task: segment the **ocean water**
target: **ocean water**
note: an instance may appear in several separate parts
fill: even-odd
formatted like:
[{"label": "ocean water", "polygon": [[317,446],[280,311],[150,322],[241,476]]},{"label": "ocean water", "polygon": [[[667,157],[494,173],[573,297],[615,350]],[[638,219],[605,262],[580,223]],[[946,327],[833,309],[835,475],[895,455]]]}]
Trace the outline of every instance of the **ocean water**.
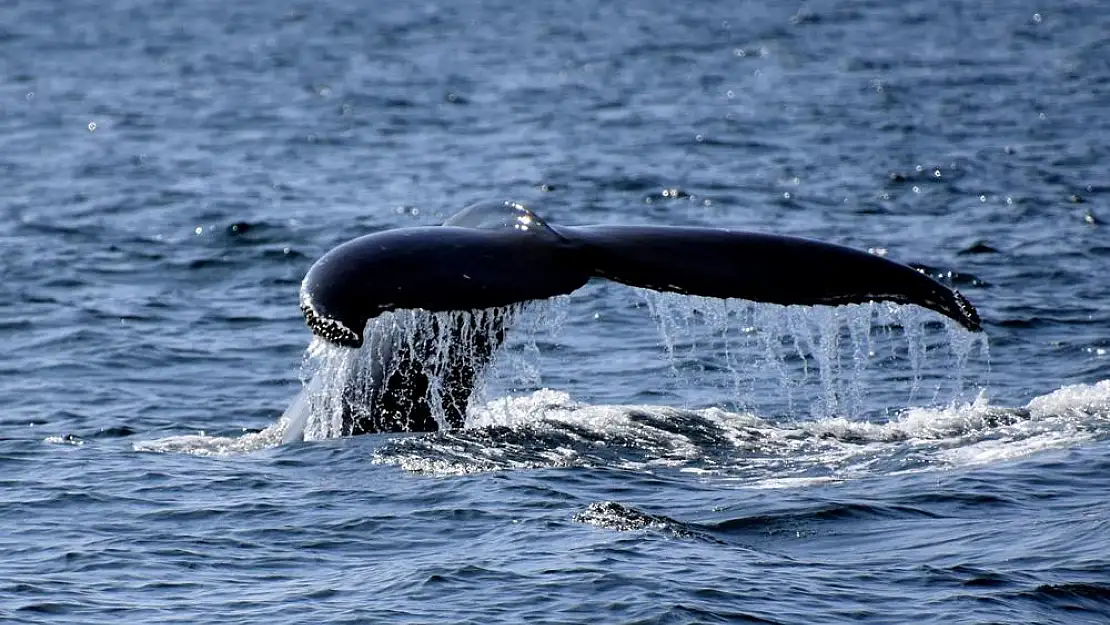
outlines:
[{"label": "ocean water", "polygon": [[[702,2],[427,3],[343,1],[43,2],[0,0],[0,363],[0,621],[16,623],[857,623],[1110,623],[1110,361],[1110,10],[1100,2]],[[308,379],[348,357],[312,343],[297,307],[298,284],[313,260],[338,243],[380,229],[438,223],[474,200],[522,200],[551,222],[724,226],[831,240],[907,262],[960,289],[981,311],[985,333],[973,336],[927,310],[881,305],[804,309],[654,294],[604,282],[525,310],[482,386],[461,431],[339,438],[318,427],[308,441],[281,445],[285,412]]]}]

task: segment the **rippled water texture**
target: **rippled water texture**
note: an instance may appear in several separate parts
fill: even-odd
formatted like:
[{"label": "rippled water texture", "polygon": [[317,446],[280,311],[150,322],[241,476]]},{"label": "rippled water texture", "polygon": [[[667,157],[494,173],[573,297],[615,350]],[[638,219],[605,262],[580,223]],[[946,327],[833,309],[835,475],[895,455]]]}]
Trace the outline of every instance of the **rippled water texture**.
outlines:
[{"label": "rippled water texture", "polygon": [[[0,621],[23,623],[363,623],[1106,622],[1110,615],[1110,443],[1110,185],[1110,10],[1099,2],[685,2],[445,2],[58,2],[0,1],[0,334]],[[929,311],[877,304],[831,309],[800,309],[652,294],[605,282],[524,310],[477,393],[463,430],[339,438],[333,422],[306,419],[305,441],[281,444],[300,407],[326,405],[337,377],[367,355],[314,346],[297,309],[297,286],[314,259],[349,238],[387,228],[436,224],[472,201],[522,200],[553,224],[622,223],[719,226],[828,239],[908,263],[961,290],[981,311],[986,336],[972,336]]]}]

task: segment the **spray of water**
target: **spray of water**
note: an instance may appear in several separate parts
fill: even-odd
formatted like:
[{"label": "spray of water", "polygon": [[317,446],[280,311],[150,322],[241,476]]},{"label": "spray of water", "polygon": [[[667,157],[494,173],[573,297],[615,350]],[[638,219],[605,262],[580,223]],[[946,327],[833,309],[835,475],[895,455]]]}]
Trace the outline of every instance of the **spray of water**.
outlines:
[{"label": "spray of water", "polygon": [[[339,347],[316,338],[307,350],[302,365],[303,390],[283,416],[285,441],[329,439],[350,434],[352,416],[383,405],[383,387],[415,389],[410,405],[400,401],[399,413],[427,408],[438,430],[455,428],[465,416],[465,403],[484,403],[487,393],[485,370],[488,363],[496,378],[504,378],[507,370],[515,381],[531,387],[540,381],[538,336],[556,330],[566,317],[561,298],[540,303],[471,311],[433,313],[419,310],[402,310],[386,313],[368,322],[361,349]],[[381,422],[381,415],[361,415],[376,419],[380,429],[406,430],[405,423]],[[509,328],[513,329],[507,345],[499,349]]]},{"label": "spray of water", "polygon": [[[658,329],[675,378],[701,388],[728,387],[737,407],[759,409],[769,402],[786,406],[786,412],[793,415],[800,411],[818,418],[837,416],[855,418],[872,411],[875,403],[896,391],[902,394],[895,403],[908,406],[924,401],[935,405],[966,401],[981,389],[967,384],[966,372],[975,356],[987,357],[986,335],[968,333],[930,312],[912,307],[876,303],[838,307],[787,307],[742,301],[692,297],[642,290]],[[717,363],[715,367],[698,366],[707,360]],[[886,396],[878,397],[874,389],[882,389]]]}]

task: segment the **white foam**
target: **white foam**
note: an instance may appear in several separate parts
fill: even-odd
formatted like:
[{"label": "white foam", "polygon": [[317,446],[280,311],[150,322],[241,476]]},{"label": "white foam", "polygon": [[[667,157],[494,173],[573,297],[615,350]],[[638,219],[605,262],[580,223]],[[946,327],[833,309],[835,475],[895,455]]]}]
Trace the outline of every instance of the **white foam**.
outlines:
[{"label": "white foam", "polygon": [[466,426],[471,428],[495,426],[514,427],[537,422],[546,418],[564,418],[577,412],[582,407],[566,392],[547,389],[541,389],[527,396],[519,397],[508,397],[497,399],[469,411]]},{"label": "white foam", "polygon": [[925,439],[936,440],[959,437],[971,431],[984,428],[990,414],[997,410],[989,405],[985,393],[981,392],[974,402],[935,408],[913,408],[905,410],[896,418],[885,423],[876,423],[839,417],[819,420],[798,426],[817,436],[827,435],[839,439],[866,442],[892,442],[910,439]]},{"label": "white foam", "polygon": [[1093,436],[1089,433],[1065,430],[1058,431],[1047,431],[1022,437],[1013,437],[1002,439],[989,439],[975,442],[962,447],[939,451],[936,456],[937,460],[955,467],[966,467],[990,464],[1018,459],[1048,450],[1066,448],[1089,441]]},{"label": "white foam", "polygon": [[184,453],[201,456],[226,456],[239,455],[273,447],[280,445],[286,424],[280,421],[260,432],[252,432],[237,436],[213,436],[202,434],[173,436],[151,441],[140,441],[133,445],[134,451],[164,453]]},{"label": "white foam", "polygon": [[59,435],[55,435],[46,437],[43,442],[48,444],[65,445],[69,445],[77,447],[83,446],[86,442],[84,440],[72,435],[67,435],[63,436]]},{"label": "white foam", "polygon": [[1101,413],[1103,417],[1110,418],[1110,380],[1104,380],[1092,385],[1080,384],[1065,386],[1046,395],[1035,398],[1028,403],[1027,408],[1034,417],[1041,418],[1047,415],[1058,415],[1068,413],[1079,412],[1088,414]]}]

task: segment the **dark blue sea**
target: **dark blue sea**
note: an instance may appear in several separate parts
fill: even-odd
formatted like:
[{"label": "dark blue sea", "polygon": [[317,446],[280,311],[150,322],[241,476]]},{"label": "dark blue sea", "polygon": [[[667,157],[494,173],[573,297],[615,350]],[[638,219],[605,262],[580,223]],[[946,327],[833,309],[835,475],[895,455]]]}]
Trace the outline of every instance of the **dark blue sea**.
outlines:
[{"label": "dark blue sea", "polygon": [[[0,0],[0,622],[23,623],[1110,623],[1110,7],[1098,0],[1022,1],[609,2],[206,0]],[[465,429],[337,438],[318,426],[307,441],[281,444],[287,407],[340,349],[315,345],[298,309],[298,285],[313,261],[338,243],[382,229],[437,224],[468,203],[519,200],[551,223],[717,226],[830,240],[910,264],[963,292],[980,310],[986,332],[974,334],[926,309],[880,303],[813,309],[659,294],[602,281],[524,310],[472,401]]]}]

